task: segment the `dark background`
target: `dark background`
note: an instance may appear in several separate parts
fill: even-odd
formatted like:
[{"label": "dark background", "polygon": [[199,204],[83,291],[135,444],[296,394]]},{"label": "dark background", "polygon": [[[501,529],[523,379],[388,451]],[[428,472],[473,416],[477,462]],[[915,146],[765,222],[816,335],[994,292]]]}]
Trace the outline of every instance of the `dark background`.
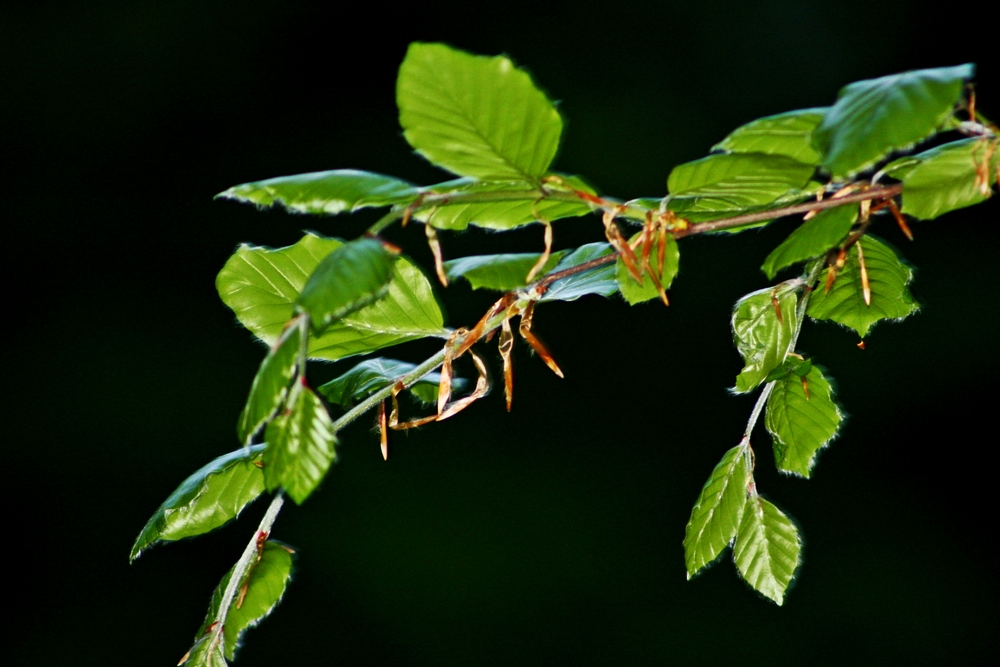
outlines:
[{"label": "dark background", "polygon": [[[239,242],[290,245],[305,228],[349,238],[361,232],[372,217],[307,218],[211,200],[231,184],[292,173],[353,166],[430,184],[445,176],[410,153],[395,119],[394,76],[410,40],[441,40],[481,54],[510,53],[560,104],[568,124],[556,169],[584,175],[612,197],[661,196],[670,166],[702,156],[731,129],[761,115],[831,103],[842,84],[912,68],[978,62],[981,108],[1000,116],[1000,82],[993,26],[957,5],[927,16],[912,3],[510,3],[272,3],[247,1],[37,3],[4,9],[0,22],[3,87],[5,274],[8,310],[6,437],[8,591],[5,663],[20,665],[173,665],[189,646],[213,588],[252,534],[264,502],[219,533],[155,549],[129,567],[126,554],[143,523],[179,482],[210,459],[236,448],[234,423],[263,352],[217,298],[213,278]],[[995,532],[998,204],[997,200],[915,227],[915,244],[884,222],[876,229],[919,268],[913,290],[924,310],[902,325],[880,324],[859,352],[854,333],[829,325],[808,325],[799,346],[832,372],[849,419],[809,482],[775,474],[766,432],[756,434],[759,486],[804,530],[804,568],[783,609],[758,598],[737,576],[729,558],[686,583],[681,542],[690,506],[715,463],[738,440],[754,399],[726,395],[740,364],[729,333],[729,308],[740,295],[768,284],[757,267],[792,227],[789,221],[737,236],[687,239],[670,309],[593,298],[539,308],[535,325],[568,375],[559,381],[519,346],[514,413],[505,414],[500,390],[451,421],[394,437],[390,461],[383,463],[368,418],[343,431],[339,462],[309,503],[282,512],[274,536],[299,548],[297,575],[278,612],[249,636],[237,664],[605,664],[794,664],[858,660],[868,664],[969,664],[995,657],[997,570],[986,540]],[[447,254],[540,249],[540,232],[533,229],[502,236],[474,232],[443,238]],[[458,284],[443,295],[452,326],[473,323],[490,299]],[[600,221],[585,218],[556,224],[558,247],[601,239]],[[426,266],[429,258],[418,227],[389,235]],[[419,361],[433,346],[418,342],[390,354]],[[349,367],[350,361],[313,370],[317,382]]]}]

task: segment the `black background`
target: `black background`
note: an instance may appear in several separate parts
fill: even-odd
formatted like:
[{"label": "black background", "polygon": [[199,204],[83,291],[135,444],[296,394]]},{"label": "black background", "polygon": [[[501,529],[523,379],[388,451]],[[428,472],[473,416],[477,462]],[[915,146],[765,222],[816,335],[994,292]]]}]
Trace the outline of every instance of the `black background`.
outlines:
[{"label": "black background", "polygon": [[[290,245],[306,228],[350,238],[373,218],[304,218],[211,199],[232,184],[292,173],[353,166],[430,184],[446,177],[409,152],[396,121],[394,77],[410,40],[441,41],[479,53],[512,55],[560,105],[568,124],[556,169],[581,174],[612,197],[661,196],[671,166],[700,157],[732,128],[761,115],[831,103],[842,84],[913,68],[977,62],[981,108],[1000,116],[1000,80],[993,27],[958,4],[928,16],[906,1],[861,5],[786,2],[590,3],[270,3],[248,1],[36,3],[2,10],[6,320],[7,636],[5,663],[171,665],[187,650],[216,583],[253,533],[263,502],[218,534],[155,549],[129,567],[128,548],[147,518],[182,479],[209,460],[237,447],[233,425],[263,352],[216,297],[213,278],[238,243]],[[692,582],[685,581],[681,541],[690,506],[715,463],[738,440],[754,399],[726,395],[740,364],[729,335],[729,308],[740,295],[767,285],[758,265],[792,227],[789,221],[737,236],[685,239],[671,308],[589,299],[539,308],[535,325],[568,375],[560,381],[519,347],[514,413],[505,414],[500,390],[451,421],[394,437],[391,458],[384,464],[368,418],[343,432],[339,462],[309,503],[283,511],[273,535],[299,548],[297,575],[278,611],[249,636],[237,664],[604,664],[797,664],[858,659],[868,664],[969,663],[995,656],[997,572],[987,541],[995,532],[998,203],[994,201],[916,226],[912,245],[889,223],[876,230],[919,269],[913,291],[925,308],[906,323],[878,325],[860,352],[855,334],[831,325],[808,325],[799,345],[832,373],[849,419],[809,482],[775,474],[766,432],[756,434],[759,487],[798,521],[805,535],[804,567],[783,609],[758,598],[737,576],[728,557]],[[540,232],[534,228],[504,236],[472,232],[444,237],[446,254],[540,249]],[[491,300],[458,284],[443,294],[450,325],[471,324]],[[557,247],[601,239],[600,221],[584,217],[556,224]],[[389,234],[425,267],[429,259],[419,228]],[[433,352],[430,343],[416,343],[390,353],[414,361]],[[314,370],[317,383],[351,366],[346,362]]]}]

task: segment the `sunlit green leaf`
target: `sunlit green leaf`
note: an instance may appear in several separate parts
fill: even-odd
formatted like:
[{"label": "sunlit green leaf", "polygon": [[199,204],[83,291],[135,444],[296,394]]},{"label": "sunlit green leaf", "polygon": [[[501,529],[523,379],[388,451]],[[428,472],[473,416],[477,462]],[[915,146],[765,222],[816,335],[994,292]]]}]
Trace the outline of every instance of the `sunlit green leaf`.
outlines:
[{"label": "sunlit green leaf", "polygon": [[592,211],[591,206],[582,200],[563,201],[544,196],[546,192],[569,192],[568,187],[594,195],[594,190],[577,177],[559,174],[562,184],[551,183],[546,185],[544,190],[534,183],[523,181],[503,182],[460,179],[428,188],[436,194],[457,193],[495,198],[500,201],[483,201],[444,203],[417,212],[414,217],[438,229],[463,230],[469,225],[501,231],[508,230],[542,220],[551,222],[559,219],[586,215]]},{"label": "sunlit green leaf", "polygon": [[296,327],[289,327],[264,359],[253,381],[248,400],[238,420],[237,432],[240,443],[249,444],[256,433],[283,403],[296,368],[301,344],[300,330]]},{"label": "sunlit green leaf", "polygon": [[[216,285],[222,299],[235,313],[240,322],[259,338],[271,346],[277,340],[288,320],[293,316],[294,304],[307,280],[323,259],[344,244],[339,240],[308,234],[293,246],[277,249],[241,245],[217,277]],[[443,317],[428,280],[420,270],[405,258],[398,258],[386,297],[330,325],[320,337],[310,337],[309,357],[335,360],[369,352],[391,345],[428,336],[447,336],[448,332],[443,326]]]},{"label": "sunlit green leaf", "polygon": [[979,203],[987,199],[996,177],[994,166],[1000,154],[1000,142],[970,138],[949,143],[887,165],[885,172],[903,182],[902,212],[920,219],[930,220],[951,211]]},{"label": "sunlit green leaf", "polygon": [[836,102],[813,133],[813,144],[823,156],[821,164],[837,179],[846,178],[869,167],[894,150],[907,148],[935,133],[946,120],[961,97],[965,79],[973,77],[974,65],[966,64],[961,66],[913,71],[849,84],[842,89]]},{"label": "sunlit green leaf", "polygon": [[[550,284],[540,301],[572,301],[589,294],[595,294],[608,297],[618,292],[618,284],[615,274],[615,266],[612,261],[606,265],[562,278]],[[556,272],[566,270],[609,255],[613,253],[611,246],[604,242],[596,242],[581,246],[560,261],[552,271]]]},{"label": "sunlit green leaf", "polygon": [[726,453],[703,488],[693,508],[686,529],[684,541],[685,557],[688,578],[715,560],[736,536],[744,510],[749,481],[748,452],[746,445],[741,444]]},{"label": "sunlit green leaf", "polygon": [[782,155],[770,155],[755,153],[735,153],[710,156],[675,167],[669,176],[668,187],[671,197],[667,207],[688,220],[697,221],[722,218],[754,210],[765,205],[791,203],[809,195],[808,185],[815,169],[813,165],[805,164]]},{"label": "sunlit green leaf", "polygon": [[[660,297],[659,293],[649,275],[645,275],[641,285],[630,274],[623,260],[619,257],[616,262],[616,278],[620,291],[629,304],[633,305]],[[666,237],[666,246],[662,271],[658,277],[662,286],[665,290],[669,288],[679,269],[679,248],[675,239],[669,233]],[[658,267],[657,250],[655,241],[649,259],[650,268],[655,271]]]},{"label": "sunlit green leaf", "polygon": [[[863,338],[874,323],[884,319],[901,320],[916,311],[919,306],[909,291],[908,284],[912,277],[912,270],[901,262],[893,250],[874,236],[867,235],[848,250],[845,267],[839,271],[831,290],[827,294],[822,284],[812,293],[807,312],[815,320],[831,320],[855,330]],[[865,304],[858,258],[858,244],[862,247],[871,293],[871,305]]]},{"label": "sunlit green leaf", "polygon": [[[783,363],[789,350],[794,329],[797,298],[794,292],[779,293],[769,288],[749,294],[737,302],[732,318],[732,324],[736,345],[744,360],[745,366],[737,378],[734,391],[738,393],[749,392],[763,382],[770,372]],[[780,319],[775,304],[775,298],[781,313]]]},{"label": "sunlit green leaf", "polygon": [[441,44],[412,43],[400,69],[397,84],[397,99],[404,135],[409,143],[430,161],[459,175],[486,180],[535,180],[545,175],[556,153],[562,129],[562,121],[555,107],[533,83],[527,73],[515,67],[509,58],[476,56]]},{"label": "sunlit green leaf", "polygon": [[761,153],[787,156],[800,162],[814,165],[819,163],[820,155],[811,144],[811,134],[822,120],[828,108],[812,108],[792,111],[757,119],[738,128],[711,149],[739,153]]},{"label": "sunlit green leaf", "polygon": [[[288,549],[278,542],[266,541],[263,546],[260,557],[245,579],[246,593],[241,602],[238,594],[233,600],[226,615],[221,645],[224,649],[225,657],[232,660],[246,630],[255,626],[272,611],[283,595],[292,571],[292,556]],[[206,618],[197,635],[201,636],[210,631],[219,613],[225,592],[233,573],[232,568],[224,577],[214,592]]]},{"label": "sunlit green leaf", "polygon": [[387,293],[397,257],[389,252],[375,239],[362,238],[344,244],[333,251],[320,262],[302,288],[297,300],[297,306],[310,315],[314,330],[319,334],[330,324],[378,300]]},{"label": "sunlit green leaf", "polygon": [[785,593],[798,567],[801,544],[797,529],[790,519],[772,504],[753,493],[748,496],[733,550],[734,559],[741,575],[754,589],[779,605],[783,604]]},{"label": "sunlit green leaf", "polygon": [[833,400],[830,384],[819,369],[810,365],[804,377],[794,372],[788,373],[784,378],[777,380],[768,399],[765,423],[774,440],[774,449],[776,464],[779,470],[809,477],[817,452],[835,436],[843,415]]},{"label": "sunlit green leaf", "polygon": [[263,208],[278,204],[293,212],[313,214],[335,214],[345,211],[355,211],[363,208],[386,206],[411,201],[417,197],[419,190],[409,183],[395,178],[375,173],[353,170],[335,170],[287,176],[237,185],[219,194],[216,198],[226,198],[256,205]]},{"label": "sunlit green leaf", "polygon": [[[507,254],[468,256],[453,260],[444,263],[446,274],[450,281],[463,277],[469,281],[473,289],[482,288],[506,292],[527,285],[525,278],[541,257],[541,253],[526,253],[522,254]],[[560,251],[552,253],[544,268],[537,274],[538,278],[554,268],[569,251]]]},{"label": "sunlit green leaf", "polygon": [[[361,362],[339,377],[317,388],[317,391],[332,403],[349,409],[356,402],[393,383],[401,377],[416,369],[416,365],[392,359],[379,357]],[[436,403],[438,387],[441,377],[439,373],[429,373],[408,388],[411,393],[424,403]],[[465,379],[452,377],[452,389],[457,392],[461,390],[465,384]]]},{"label": "sunlit green leaf", "polygon": [[846,205],[821,211],[813,218],[804,222],[789,235],[765,260],[761,268],[770,280],[782,269],[823,254],[835,246],[846,237],[858,216],[858,209],[856,205]]},{"label": "sunlit green leaf", "polygon": [[284,413],[269,422],[265,432],[267,444],[263,457],[264,479],[270,491],[281,486],[296,503],[300,504],[313,492],[325,475],[330,465],[335,459],[336,440],[331,419],[320,399],[303,383],[292,391]]},{"label": "sunlit green leaf", "polygon": [[206,533],[224,525],[239,515],[243,508],[264,492],[264,475],[258,466],[264,446],[260,445],[236,451],[213,460],[186,479],[164,502],[149,520],[138,537],[131,551],[130,560],[137,558],[141,552],[159,541],[173,541]]}]

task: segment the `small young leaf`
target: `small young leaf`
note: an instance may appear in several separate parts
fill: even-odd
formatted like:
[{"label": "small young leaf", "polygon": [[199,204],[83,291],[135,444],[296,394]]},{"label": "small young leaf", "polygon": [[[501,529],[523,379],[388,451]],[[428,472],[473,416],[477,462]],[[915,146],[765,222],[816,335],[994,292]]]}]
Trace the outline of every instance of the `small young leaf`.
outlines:
[{"label": "small young leaf", "polygon": [[[616,278],[620,291],[629,304],[633,305],[658,298],[659,293],[654,283],[649,275],[645,275],[641,286],[630,274],[623,260],[619,257],[616,263]],[[669,288],[679,269],[679,248],[677,242],[671,235],[666,235],[666,247],[662,272],[659,276],[660,284],[665,290]],[[651,270],[656,270],[657,266],[656,248],[654,247],[650,256],[649,261]]]},{"label": "small young leaf", "polygon": [[822,120],[828,108],[813,108],[792,111],[757,119],[738,128],[716,145],[712,147],[713,151],[719,150],[737,153],[762,153],[786,156],[803,163],[815,165],[820,162],[820,155],[811,144],[811,134]]},{"label": "small young leaf", "polygon": [[536,180],[545,175],[556,153],[562,130],[562,121],[555,107],[533,83],[527,73],[519,69],[506,57],[481,57],[451,48],[443,44],[412,43],[400,68],[397,86],[397,102],[405,138],[416,150],[433,163],[459,175],[485,180]]},{"label": "small young leaf", "polygon": [[234,186],[215,196],[255,204],[262,209],[279,203],[291,212],[311,214],[336,214],[346,211],[355,211],[363,208],[387,206],[412,201],[420,194],[419,190],[411,184],[395,178],[375,173],[353,170],[334,170],[281,177]]},{"label": "small young leaf", "polygon": [[757,153],[735,153],[710,156],[674,167],[668,179],[668,190],[672,196],[667,207],[693,221],[692,215],[699,212],[717,212],[722,217],[776,202],[790,196],[795,198],[809,195],[803,191],[809,183],[815,169],[813,165],[805,164],[782,155],[769,155]]},{"label": "small young leaf", "polygon": [[930,220],[951,211],[979,203],[988,198],[992,183],[990,159],[1000,155],[1000,142],[981,139],[969,138],[945,144],[919,154],[890,163],[885,170],[891,176],[903,181],[902,212],[920,219]]},{"label": "small young leaf", "polygon": [[361,238],[345,244],[333,251],[318,265],[304,285],[297,300],[299,308],[310,315],[314,330],[319,334],[330,324],[378,300],[387,293],[389,282],[392,278],[396,256],[390,253],[375,239]]},{"label": "small young leaf", "polygon": [[[232,601],[226,617],[221,645],[224,649],[225,657],[232,660],[246,630],[255,626],[272,611],[283,595],[292,572],[292,556],[288,549],[278,542],[266,541],[259,559],[253,566],[245,582],[246,592],[240,605],[239,595]],[[197,636],[201,637],[211,630],[220,609],[224,594],[232,575],[231,569],[215,589],[206,618]]]},{"label": "small young leaf", "polygon": [[[607,297],[617,293],[619,289],[615,274],[614,262],[594,269],[565,277],[550,284],[540,301],[572,301],[589,294],[596,294]],[[553,271],[562,271],[611,254],[613,251],[609,243],[595,242],[580,247],[564,258],[557,264]]]},{"label": "small young leaf", "polygon": [[[349,409],[356,402],[392,383],[417,367],[413,364],[386,358],[376,358],[361,362],[339,377],[317,388],[317,391],[332,403]],[[408,388],[418,399],[425,403],[436,403],[437,392],[441,377],[439,373],[432,373],[425,376]],[[457,392],[463,388],[466,380],[456,377],[452,377],[452,389]]]},{"label": "small young leaf", "polygon": [[746,503],[733,550],[734,559],[741,575],[754,589],[779,605],[783,605],[784,595],[798,567],[801,544],[797,529],[790,519],[773,505],[755,494],[746,497]]},{"label": "small young leaf", "polygon": [[331,419],[320,399],[304,383],[292,390],[285,412],[269,422],[265,432],[267,444],[263,457],[264,479],[269,491],[281,486],[297,504],[301,504],[319,484],[334,460],[336,440]]},{"label": "small young leaf", "polygon": [[961,66],[913,71],[849,84],[842,89],[836,102],[813,133],[813,144],[823,156],[822,165],[837,179],[847,178],[871,166],[892,151],[907,148],[935,133],[946,120],[961,97],[965,80],[973,77],[974,65],[966,64]]},{"label": "small young leaf", "polygon": [[747,461],[749,454],[746,445],[742,444],[728,451],[713,471],[710,478],[703,488],[693,508],[686,529],[684,543],[686,565],[688,578],[693,576],[704,567],[714,561],[731,542],[736,537],[744,509],[748,490],[749,472]]},{"label": "small young leaf", "polygon": [[149,520],[138,537],[131,551],[130,561],[134,561],[145,549],[160,541],[173,541],[206,533],[222,526],[238,516],[244,507],[257,498],[264,490],[264,474],[255,464],[261,459],[262,445],[236,451],[218,458],[201,468],[185,480],[164,502]]},{"label": "small young leaf", "polygon": [[846,237],[858,216],[858,208],[853,205],[845,205],[819,212],[815,217],[804,222],[785,239],[765,260],[761,268],[770,280],[782,269],[823,254],[835,246]]},{"label": "small young leaf", "polygon": [[[449,280],[455,280],[460,277],[466,278],[474,289],[482,288],[506,292],[526,285],[525,279],[532,268],[539,260],[541,254],[535,253],[468,256],[443,263]],[[544,268],[538,273],[539,277],[552,270],[569,251],[553,252]]]},{"label": "small young leaf", "polygon": [[[295,302],[309,277],[324,258],[343,245],[342,241],[309,233],[293,246],[277,249],[244,245],[229,259],[217,278],[216,285],[223,302],[233,309],[239,321],[266,344],[273,345],[292,316]],[[387,295],[378,301],[330,325],[320,337],[310,337],[309,358],[335,360],[369,352],[405,341],[429,336],[446,337],[449,332],[443,326],[443,317],[426,276],[407,259],[402,257],[397,259]]]},{"label": "small young leaf", "polygon": [[[919,305],[911,295],[908,285],[912,277],[912,270],[902,263],[892,249],[874,236],[867,235],[848,250],[845,266],[839,271],[831,289],[828,293],[820,286],[812,292],[807,312],[810,317],[817,320],[830,320],[853,329],[864,339],[873,324],[884,319],[903,319],[918,309]],[[871,292],[871,305],[866,304],[861,283],[857,244],[863,245],[863,254]]]},{"label": "small young leaf", "polygon": [[[793,291],[776,297],[775,289],[768,288],[747,295],[738,301],[732,317],[732,326],[736,345],[745,362],[745,366],[737,378],[734,392],[745,393],[757,387],[772,371],[783,363],[788,353],[794,329],[797,298]],[[781,313],[779,319],[773,298],[777,298]]]},{"label": "small young leaf", "polygon": [[833,400],[830,384],[819,369],[810,365],[808,372],[803,376],[793,371],[777,381],[768,399],[765,424],[772,436],[777,469],[809,478],[817,452],[835,436],[843,415]]},{"label": "small young leaf", "polygon": [[301,342],[300,333],[297,327],[289,327],[263,361],[253,381],[247,402],[238,420],[237,433],[240,442],[248,446],[256,433],[281,405],[284,400],[296,369]]}]

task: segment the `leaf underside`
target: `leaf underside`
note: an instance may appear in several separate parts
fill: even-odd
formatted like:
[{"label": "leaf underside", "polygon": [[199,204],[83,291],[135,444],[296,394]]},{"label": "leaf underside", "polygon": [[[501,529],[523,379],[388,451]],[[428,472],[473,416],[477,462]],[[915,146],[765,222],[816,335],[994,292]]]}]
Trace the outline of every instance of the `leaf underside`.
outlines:
[{"label": "leaf underside", "polygon": [[846,237],[858,216],[858,208],[854,205],[845,205],[821,211],[812,218],[804,222],[789,235],[778,247],[767,256],[761,268],[769,279],[773,279],[780,270],[797,263],[820,256],[836,246]]},{"label": "leaf underside", "polygon": [[755,495],[746,498],[746,505],[733,549],[733,556],[741,576],[756,590],[779,605],[783,604],[785,592],[792,581],[799,564],[801,543],[797,529],[790,519],[769,502]]},{"label": "leaf underside", "polygon": [[757,119],[738,128],[711,149],[740,153],[760,153],[786,156],[803,163],[815,165],[819,163],[821,156],[812,145],[811,140],[812,133],[822,120],[828,108],[814,108],[791,111]]},{"label": "leaf underside", "polygon": [[902,212],[919,219],[931,220],[951,211],[977,204],[987,199],[1000,167],[1000,141],[970,138],[942,145],[925,152],[904,159],[908,166],[896,173],[890,169],[895,163],[890,164],[886,170],[890,175],[903,181]]},{"label": "leaf underside", "polygon": [[[555,301],[573,301],[583,296],[593,294],[608,297],[619,292],[619,288],[615,273],[615,263],[611,263],[600,268],[571,275],[551,283],[541,298],[540,302]],[[609,243],[596,242],[581,246],[560,261],[552,271],[561,271],[610,255],[613,251]]]},{"label": "leaf underside", "polygon": [[[527,285],[525,278],[542,256],[538,253],[523,253],[519,254],[505,254],[468,256],[443,263],[446,274],[450,281],[462,277],[468,280],[473,289],[487,289],[506,292]],[[537,274],[539,277],[552,270],[569,251],[565,250],[552,253],[544,268]]]},{"label": "leaf underside", "polygon": [[[882,241],[871,235],[866,235],[848,251],[845,266],[839,271],[830,291],[826,293],[822,283],[812,293],[807,312],[810,317],[816,320],[830,320],[853,329],[864,339],[873,324],[886,319],[901,320],[914,312],[920,307],[910,293],[908,285],[912,277],[912,270],[901,262],[893,250]],[[857,246],[861,244],[871,292],[871,305],[865,303],[861,280]]]},{"label": "leaf underside", "polygon": [[[317,391],[332,403],[347,408],[352,407],[355,402],[363,399],[416,369],[416,365],[387,358],[380,357],[361,362],[339,377],[318,387]],[[421,401],[427,403],[435,403],[441,377],[439,373],[429,373],[407,388]],[[465,384],[465,379],[452,376],[452,389],[459,392]]]},{"label": "leaf underside", "polygon": [[[737,348],[744,360],[745,366],[738,376],[733,391],[745,394],[760,385],[772,371],[783,363],[788,353],[794,329],[797,295],[790,291],[776,297],[773,289],[768,288],[748,295],[738,301],[732,317],[732,327]],[[779,320],[773,298],[777,299],[782,315]]]}]

